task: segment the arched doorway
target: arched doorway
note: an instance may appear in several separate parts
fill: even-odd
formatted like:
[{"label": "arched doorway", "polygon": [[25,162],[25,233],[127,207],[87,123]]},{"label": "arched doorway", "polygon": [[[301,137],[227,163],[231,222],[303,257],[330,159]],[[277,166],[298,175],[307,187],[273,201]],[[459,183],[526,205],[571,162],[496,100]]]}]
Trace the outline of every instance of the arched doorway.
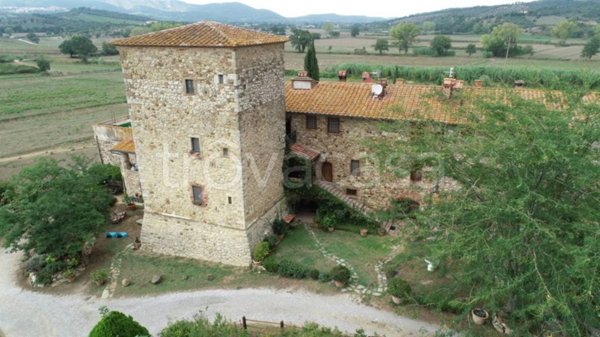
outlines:
[{"label": "arched doorway", "polygon": [[333,181],[333,171],[332,164],[329,162],[323,162],[321,169],[321,173],[322,179],[326,181],[331,182]]}]

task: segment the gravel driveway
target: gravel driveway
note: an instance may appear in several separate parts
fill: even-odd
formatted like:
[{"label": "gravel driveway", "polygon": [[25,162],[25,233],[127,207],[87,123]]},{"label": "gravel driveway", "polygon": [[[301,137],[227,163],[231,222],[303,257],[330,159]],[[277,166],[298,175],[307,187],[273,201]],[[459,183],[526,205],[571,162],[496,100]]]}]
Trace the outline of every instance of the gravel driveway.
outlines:
[{"label": "gravel driveway", "polygon": [[[362,327],[368,333],[378,332],[389,337],[398,336],[416,336],[431,335],[438,327],[427,323],[403,317],[353,302],[348,295],[325,296],[301,291],[291,291],[270,289],[208,290],[165,294],[160,296],[133,298],[114,298],[105,300],[80,294],[57,296],[33,292],[19,288],[15,283],[16,266],[19,260],[19,255],[0,252],[0,331],[7,337],[85,337],[99,318],[98,308],[104,305],[131,315],[155,335],[171,320],[191,317],[201,310],[211,319],[217,312],[232,320],[240,320],[243,315],[253,319],[275,321],[283,321],[298,325],[308,321],[350,332]],[[428,331],[424,335],[421,331]]]}]

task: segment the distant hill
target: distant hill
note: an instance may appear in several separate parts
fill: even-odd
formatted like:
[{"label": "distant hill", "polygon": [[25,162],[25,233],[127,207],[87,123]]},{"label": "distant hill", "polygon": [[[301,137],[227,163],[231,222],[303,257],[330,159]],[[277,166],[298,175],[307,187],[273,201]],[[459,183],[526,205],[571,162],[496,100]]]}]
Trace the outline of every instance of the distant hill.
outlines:
[{"label": "distant hill", "polygon": [[79,32],[96,32],[101,31],[108,33],[141,25],[154,19],[146,17],[88,8],[76,8],[66,12],[62,12],[46,14],[35,13],[31,14],[0,14],[0,31],[7,27],[11,27],[16,32],[42,32],[58,34]]},{"label": "distant hill", "polygon": [[145,16],[163,20],[193,22],[201,20],[210,20],[234,23],[318,23],[326,22],[341,23],[363,23],[377,21],[383,19],[361,16],[347,16],[331,14],[312,15],[294,18],[287,18],[269,10],[257,9],[238,2],[205,4],[205,5],[190,4],[179,0],[0,0],[0,7],[34,8],[38,9],[56,7],[66,10],[74,8],[83,7]]},{"label": "distant hill", "polygon": [[511,4],[492,6],[479,6],[467,8],[453,8],[437,11],[412,15],[374,24],[381,27],[388,27],[401,22],[407,22],[422,23],[428,21],[436,23],[436,32],[449,34],[454,33],[485,33],[495,25],[505,22],[513,22],[529,30],[543,32],[560,20],[565,18],[577,21],[582,25],[591,25],[600,22],[600,0],[541,0],[527,3],[517,2]]},{"label": "distant hill", "polygon": [[324,23],[328,22],[344,24],[349,24],[358,23],[356,24],[368,23],[385,20],[384,18],[364,16],[350,15],[340,15],[332,13],[330,14],[318,14],[289,18],[289,20],[295,23]]}]

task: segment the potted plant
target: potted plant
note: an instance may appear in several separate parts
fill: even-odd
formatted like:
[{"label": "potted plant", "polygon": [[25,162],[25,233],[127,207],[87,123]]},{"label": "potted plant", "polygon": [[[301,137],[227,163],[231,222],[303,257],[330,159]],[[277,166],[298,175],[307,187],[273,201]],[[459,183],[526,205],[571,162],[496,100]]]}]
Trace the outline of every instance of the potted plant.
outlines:
[{"label": "potted plant", "polygon": [[484,325],[488,319],[489,317],[489,313],[485,310],[481,308],[474,308],[471,312],[472,317],[473,321],[476,325]]},{"label": "potted plant", "polygon": [[512,330],[504,321],[500,316],[496,314],[493,318],[492,323],[492,324],[497,331],[501,333],[509,335],[510,334],[512,334]]},{"label": "potted plant", "polygon": [[360,231],[360,236],[362,237],[366,237],[368,234],[368,229],[366,228],[361,228]]},{"label": "potted plant", "polygon": [[330,273],[332,280],[333,280],[336,287],[341,288],[348,284],[349,281],[351,276],[350,270],[347,267],[339,265],[332,269]]},{"label": "potted plant", "polygon": [[253,247],[252,254],[253,264],[257,266],[261,265],[262,263],[268,255],[269,253],[269,243],[265,241],[262,241],[257,244]]},{"label": "potted plant", "polygon": [[98,286],[101,286],[106,283],[109,279],[109,275],[108,270],[104,269],[100,269],[91,273],[91,278],[94,283]]},{"label": "potted plant", "polygon": [[273,222],[272,227],[273,233],[276,235],[278,240],[281,241],[285,235],[287,231],[287,225],[284,221],[280,219],[277,219]]},{"label": "potted plant", "polygon": [[123,200],[125,204],[126,204],[128,209],[133,210],[137,209],[136,208],[136,205],[134,201],[130,196],[126,194]]},{"label": "potted plant", "polygon": [[321,222],[322,228],[326,229],[327,231],[332,232],[335,230],[335,225],[336,219],[335,221],[335,216],[331,214],[327,214],[322,218]]},{"label": "potted plant", "polygon": [[391,279],[388,284],[388,293],[392,296],[392,301],[396,304],[402,304],[404,300],[408,299],[412,295],[412,290],[409,284],[404,280],[400,278],[396,277]]},{"label": "potted plant", "polygon": [[70,268],[68,268],[63,272],[63,276],[68,282],[72,282],[74,281],[76,277],[76,273],[74,269]]}]

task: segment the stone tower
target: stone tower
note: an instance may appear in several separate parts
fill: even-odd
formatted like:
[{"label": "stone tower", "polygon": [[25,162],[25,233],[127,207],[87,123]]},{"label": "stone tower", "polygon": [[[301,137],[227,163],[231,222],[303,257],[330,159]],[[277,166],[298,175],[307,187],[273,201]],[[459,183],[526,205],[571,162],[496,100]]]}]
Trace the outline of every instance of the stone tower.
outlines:
[{"label": "stone tower", "polygon": [[132,125],[136,159],[145,206],[141,240],[144,248],[157,253],[201,259],[233,265],[244,266],[251,262],[251,249],[270,229],[270,223],[284,211],[282,167],[285,143],[284,69],[283,51],[286,38],[212,22],[200,22],[176,28],[114,41],[120,52]]}]

